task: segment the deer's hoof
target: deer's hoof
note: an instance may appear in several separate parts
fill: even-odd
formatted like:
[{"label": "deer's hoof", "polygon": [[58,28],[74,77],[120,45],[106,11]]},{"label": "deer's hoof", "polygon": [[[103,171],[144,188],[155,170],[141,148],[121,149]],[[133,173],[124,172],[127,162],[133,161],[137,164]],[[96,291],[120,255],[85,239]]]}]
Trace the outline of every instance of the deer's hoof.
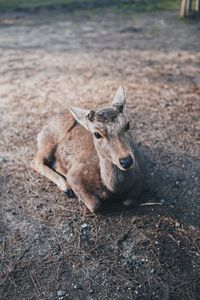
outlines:
[{"label": "deer's hoof", "polygon": [[64,191],[64,192],[67,197],[70,198],[75,198],[75,194],[72,189],[68,188]]}]

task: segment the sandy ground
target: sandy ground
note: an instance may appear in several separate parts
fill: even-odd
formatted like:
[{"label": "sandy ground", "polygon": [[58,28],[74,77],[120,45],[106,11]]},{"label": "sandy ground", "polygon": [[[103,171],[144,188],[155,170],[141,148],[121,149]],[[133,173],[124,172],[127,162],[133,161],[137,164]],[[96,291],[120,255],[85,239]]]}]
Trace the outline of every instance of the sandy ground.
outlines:
[{"label": "sandy ground", "polygon": [[[175,13],[129,14],[118,14],[102,11],[93,14],[88,12],[65,14],[59,11],[42,11],[37,14],[14,13],[0,16],[0,178],[0,299],[20,300],[89,299],[160,299],[200,299],[200,163],[199,159],[200,151],[200,26],[196,21],[184,22],[177,19]],[[111,206],[105,214],[96,216],[89,213],[81,203],[68,199],[58,190],[56,186],[30,169],[30,162],[36,151],[36,136],[47,118],[71,104],[75,104],[84,107],[97,107],[110,102],[116,90],[123,83],[128,93],[128,107],[133,135],[145,152],[148,169],[149,188],[144,195],[143,201],[162,203],[157,206],[134,208],[125,211]]]}]

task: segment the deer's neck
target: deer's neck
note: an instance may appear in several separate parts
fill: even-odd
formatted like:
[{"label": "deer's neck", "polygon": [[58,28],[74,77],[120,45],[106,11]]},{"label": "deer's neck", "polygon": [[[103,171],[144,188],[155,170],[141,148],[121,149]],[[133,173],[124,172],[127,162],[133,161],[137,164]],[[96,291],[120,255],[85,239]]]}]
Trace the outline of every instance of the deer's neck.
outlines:
[{"label": "deer's neck", "polygon": [[126,172],[124,172],[117,167],[117,166],[100,156],[99,158],[100,162],[100,170],[101,178],[106,187],[110,190],[110,191],[115,193],[124,188],[126,184],[125,183],[127,175]]}]

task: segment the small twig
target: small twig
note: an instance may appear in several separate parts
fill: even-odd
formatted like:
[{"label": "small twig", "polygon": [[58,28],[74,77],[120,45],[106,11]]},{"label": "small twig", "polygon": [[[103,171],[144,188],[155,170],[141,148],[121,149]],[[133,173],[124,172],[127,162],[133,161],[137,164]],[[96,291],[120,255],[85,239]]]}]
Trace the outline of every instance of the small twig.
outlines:
[{"label": "small twig", "polygon": [[176,243],[179,247],[180,245],[176,239],[170,234],[168,232],[168,236],[175,242],[176,242]]},{"label": "small twig", "polygon": [[[88,279],[91,281],[95,284],[102,288],[102,285],[100,284],[95,280],[90,277]],[[104,294],[105,297],[106,295],[106,294],[102,289],[102,293]]]},{"label": "small twig", "polygon": [[39,294],[41,294],[41,293],[38,287],[37,286],[37,285],[34,279],[30,270],[31,269],[28,269],[30,276],[34,286],[35,286],[36,289]]},{"label": "small twig", "polygon": [[174,287],[174,289],[180,288],[181,287],[190,283],[191,282],[184,282]]},{"label": "small twig", "polygon": [[142,206],[151,206],[162,205],[162,203],[156,202],[157,203],[151,202],[147,203],[143,203],[139,205]]}]

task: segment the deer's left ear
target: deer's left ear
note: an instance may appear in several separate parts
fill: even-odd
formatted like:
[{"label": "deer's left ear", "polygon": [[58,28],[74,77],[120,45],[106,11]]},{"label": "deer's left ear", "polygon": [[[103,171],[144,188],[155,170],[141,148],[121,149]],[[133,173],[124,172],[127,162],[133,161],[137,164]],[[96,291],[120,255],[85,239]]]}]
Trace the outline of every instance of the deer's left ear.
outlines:
[{"label": "deer's left ear", "polygon": [[93,121],[95,113],[94,111],[89,110],[76,107],[73,106],[69,108],[69,110],[73,116],[81,125],[87,129],[89,129],[88,125],[88,121]]},{"label": "deer's left ear", "polygon": [[126,104],[126,94],[124,88],[121,86],[120,86],[117,91],[112,102],[112,105],[117,108],[120,112],[122,112]]}]

